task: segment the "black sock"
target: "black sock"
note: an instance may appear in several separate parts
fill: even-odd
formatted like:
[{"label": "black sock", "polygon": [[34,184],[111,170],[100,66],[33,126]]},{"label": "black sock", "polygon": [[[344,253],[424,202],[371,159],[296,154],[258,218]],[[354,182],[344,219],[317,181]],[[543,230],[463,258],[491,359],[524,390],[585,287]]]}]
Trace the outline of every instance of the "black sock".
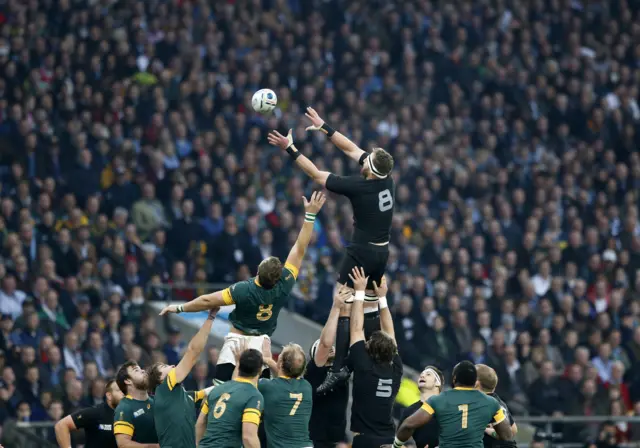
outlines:
[{"label": "black sock", "polygon": [[380,319],[380,314],[378,310],[374,312],[368,313],[364,315],[364,324],[363,324],[365,335],[365,340],[368,340],[374,332],[381,330]]},{"label": "black sock", "polygon": [[337,327],[335,347],[335,356],[332,367],[332,372],[338,372],[345,365],[350,343],[350,317],[339,317]]},{"label": "black sock", "polygon": [[215,379],[225,382],[231,380],[235,369],[234,365],[230,363],[224,363],[216,365]]}]

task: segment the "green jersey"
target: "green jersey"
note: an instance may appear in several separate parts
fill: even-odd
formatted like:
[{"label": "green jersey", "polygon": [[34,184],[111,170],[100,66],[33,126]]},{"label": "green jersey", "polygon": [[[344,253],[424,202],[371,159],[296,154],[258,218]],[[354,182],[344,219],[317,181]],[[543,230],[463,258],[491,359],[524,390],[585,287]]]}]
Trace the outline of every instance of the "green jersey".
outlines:
[{"label": "green jersey", "polygon": [[165,379],[155,390],[155,409],[154,413],[155,427],[161,448],[195,448],[195,425],[196,415],[194,403],[204,399],[205,391],[187,392],[182,385],[176,381],[176,372],[175,368],[170,371]]},{"label": "green jersey", "polygon": [[222,292],[224,303],[228,305],[235,304],[235,308],[230,315],[229,319],[233,326],[247,335],[272,335],[276,328],[278,315],[295,284],[299,269],[287,263],[284,268],[279,282],[272,288],[267,290],[260,285],[257,277],[244,281],[236,283]]},{"label": "green jersey", "polygon": [[244,422],[254,423],[259,426],[261,414],[264,406],[264,400],[262,395],[252,383],[242,378],[237,378],[236,380],[228,381],[214,388],[209,394],[202,407],[201,412],[207,414],[207,424],[206,431],[198,446],[200,448],[237,448],[243,445],[242,433],[242,426]]},{"label": "green jersey", "polygon": [[439,448],[482,448],[484,432],[489,423],[500,423],[505,417],[504,412],[498,401],[480,391],[470,388],[463,388],[459,387],[429,398],[422,406],[421,409],[434,416],[438,423],[440,432],[439,439]]},{"label": "green jersey", "polygon": [[158,439],[155,428],[154,419],[155,405],[154,398],[150,397],[146,400],[137,400],[128,395],[120,401],[120,402],[115,410],[114,419],[113,431],[115,435],[124,434],[131,436],[132,441],[143,444],[158,443]]},{"label": "green jersey", "polygon": [[312,387],[306,379],[293,379],[281,377],[270,380],[260,380],[258,387],[264,398],[265,404],[264,423],[267,439],[267,448],[304,448],[313,446],[309,436],[309,423],[312,411]]}]

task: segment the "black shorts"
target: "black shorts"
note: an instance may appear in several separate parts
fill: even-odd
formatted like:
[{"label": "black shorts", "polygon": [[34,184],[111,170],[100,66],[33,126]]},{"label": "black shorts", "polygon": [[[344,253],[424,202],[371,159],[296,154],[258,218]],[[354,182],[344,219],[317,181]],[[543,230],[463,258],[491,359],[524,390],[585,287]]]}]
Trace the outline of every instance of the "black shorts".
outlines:
[{"label": "black shorts", "polygon": [[371,435],[363,434],[356,434],[353,439],[352,448],[378,448],[387,446],[391,447],[394,441],[394,436],[387,437],[383,437]]},{"label": "black shorts", "polygon": [[361,267],[365,270],[365,275],[369,277],[367,289],[372,290],[374,281],[379,285],[382,278],[385,272],[389,254],[389,245],[380,246],[369,244],[353,244],[347,247],[339,268],[338,283],[345,283],[350,287],[354,287],[348,276],[354,267]]}]

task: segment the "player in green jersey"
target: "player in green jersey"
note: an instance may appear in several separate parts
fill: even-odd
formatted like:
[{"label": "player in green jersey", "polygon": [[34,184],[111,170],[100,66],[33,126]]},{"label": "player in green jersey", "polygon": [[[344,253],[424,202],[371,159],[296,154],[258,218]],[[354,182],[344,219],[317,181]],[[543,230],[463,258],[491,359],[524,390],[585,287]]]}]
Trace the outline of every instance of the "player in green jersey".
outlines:
[{"label": "player in green jersey", "polygon": [[234,380],[226,382],[214,388],[205,400],[196,424],[196,440],[198,448],[237,448],[241,446],[245,448],[260,448],[260,443],[258,435],[258,428],[264,405],[264,398],[257,388],[257,382],[262,370],[263,358],[261,351],[250,349],[242,352],[237,359],[237,375]]},{"label": "player in green jersey", "polygon": [[267,448],[306,448],[314,446],[309,437],[309,426],[312,410],[312,388],[309,382],[303,378],[306,367],[306,357],[302,348],[297,344],[288,344],[279,355],[277,363],[272,358],[270,343],[267,339],[263,347],[264,362],[270,367],[273,379],[261,379],[258,384],[259,391],[263,394],[265,404],[264,423],[267,439]]},{"label": "player in green jersey", "polygon": [[232,348],[243,341],[248,342],[248,347],[260,351],[264,340],[274,333],[279,313],[293,288],[304,256],[312,235],[316,215],[322,207],[326,199],[322,192],[314,192],[309,201],[304,197],[305,219],[297,240],[287,258],[284,268],[278,258],[270,257],[262,261],[258,267],[258,275],[246,281],[239,282],[223,290],[201,296],[183,305],[172,305],[163,309],[159,314],[202,311],[222,306],[235,304],[235,308],[230,316],[231,328],[221,349],[216,370],[216,380],[227,381],[231,379],[235,367]]},{"label": "player in green jersey", "polygon": [[423,404],[421,408],[403,422],[397,432],[393,447],[400,448],[413,434],[416,429],[428,423],[435,417],[439,427],[439,448],[483,448],[483,438],[487,424],[492,424],[500,440],[512,440],[512,434],[511,427],[500,404],[493,398],[474,388],[477,380],[477,371],[475,365],[468,361],[463,361],[454,367],[453,376],[453,389],[431,397]]},{"label": "player in green jersey", "polygon": [[190,342],[180,362],[175,366],[157,362],[148,369],[148,390],[154,393],[155,403],[155,410],[154,414],[155,426],[161,448],[195,448],[195,426],[196,416],[194,402],[204,398],[213,387],[208,390],[189,393],[183,388],[182,383],[197,361],[205,347],[214,320],[219,308],[215,308],[209,312],[207,320]]},{"label": "player in green jersey", "polygon": [[154,423],[154,415],[155,407],[154,398],[149,396],[147,389],[147,374],[138,364],[132,361],[128,361],[120,367],[116,375],[116,383],[125,396],[115,409],[113,430],[118,448],[159,448],[158,440]]}]

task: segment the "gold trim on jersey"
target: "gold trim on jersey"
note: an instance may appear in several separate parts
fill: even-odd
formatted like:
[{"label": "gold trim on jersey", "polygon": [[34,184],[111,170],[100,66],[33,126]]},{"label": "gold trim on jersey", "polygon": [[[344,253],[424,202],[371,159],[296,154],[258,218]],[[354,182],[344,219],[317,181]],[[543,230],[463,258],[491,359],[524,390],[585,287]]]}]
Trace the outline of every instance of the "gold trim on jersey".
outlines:
[{"label": "gold trim on jersey", "polygon": [[167,385],[170,391],[174,389],[178,382],[177,383],[176,369],[174,368],[169,371],[169,372],[167,376]]},{"label": "gold trim on jersey", "polygon": [[476,389],[469,387],[455,387],[454,390],[471,391],[476,390]]},{"label": "gold trim on jersey", "polygon": [[261,414],[259,410],[254,408],[246,408],[243,413],[242,422],[255,423],[253,424],[259,425],[261,416]]},{"label": "gold trim on jersey", "polygon": [[208,401],[209,400],[205,399],[203,404],[201,408],[201,413],[206,414],[208,414],[209,410]]},{"label": "gold trim on jersey", "polygon": [[428,414],[433,415],[435,414],[435,410],[427,403],[425,401],[421,407],[421,409],[428,413]]},{"label": "gold trim on jersey", "polygon": [[203,388],[203,390],[196,391],[194,395],[195,402],[198,402],[202,400],[206,397],[206,392]]},{"label": "gold trim on jersey", "polygon": [[238,377],[234,379],[234,381],[242,383],[245,383],[250,384],[255,387],[255,385],[251,379],[240,377]]},{"label": "gold trim on jersey", "polygon": [[114,423],[113,430],[114,434],[123,434],[131,436],[133,436],[135,428],[134,427],[131,423],[123,421],[117,421],[115,422]]},{"label": "gold trim on jersey", "polygon": [[227,288],[222,291],[222,295],[223,301],[226,305],[233,305],[235,302],[232,296],[230,288]]},{"label": "gold trim on jersey", "polygon": [[299,269],[295,266],[289,263],[285,263],[285,264],[284,268],[290,271],[293,276],[296,281],[299,273]]},{"label": "gold trim on jersey", "polygon": [[496,413],[493,418],[494,420],[494,424],[498,424],[505,420],[506,416],[502,408],[500,408]]},{"label": "gold trim on jersey", "polygon": [[259,279],[257,276],[254,278],[254,282],[256,286],[261,287],[262,287],[262,286],[259,281]]}]

